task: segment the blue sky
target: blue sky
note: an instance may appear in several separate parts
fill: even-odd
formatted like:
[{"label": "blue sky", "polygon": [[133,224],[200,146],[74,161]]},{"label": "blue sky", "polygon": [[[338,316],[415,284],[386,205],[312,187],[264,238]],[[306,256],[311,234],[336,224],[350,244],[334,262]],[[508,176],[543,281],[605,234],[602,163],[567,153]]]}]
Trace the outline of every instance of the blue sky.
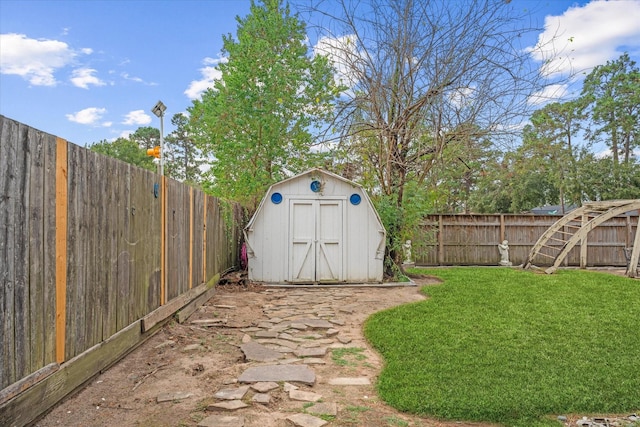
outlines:
[{"label": "blue sky", "polygon": [[[0,0],[0,114],[81,145],[128,135],[141,126],[159,127],[159,120],[149,111],[159,99],[166,103],[165,134],[171,131],[170,119],[173,114],[184,112],[216,76],[215,65],[219,62],[223,34],[236,34],[236,15],[244,16],[249,12],[250,0],[112,0],[108,1],[24,0]],[[563,34],[562,40],[572,39],[571,46],[574,65],[586,70],[616,58],[625,50],[640,64],[640,0],[599,1],[535,0],[512,0],[512,5],[535,11],[534,25],[545,26],[546,31],[537,36],[547,40],[553,32]],[[568,87],[551,87],[557,96],[570,91]],[[564,64],[558,63],[559,70],[563,71]],[[539,42],[533,37],[530,46]]]}]

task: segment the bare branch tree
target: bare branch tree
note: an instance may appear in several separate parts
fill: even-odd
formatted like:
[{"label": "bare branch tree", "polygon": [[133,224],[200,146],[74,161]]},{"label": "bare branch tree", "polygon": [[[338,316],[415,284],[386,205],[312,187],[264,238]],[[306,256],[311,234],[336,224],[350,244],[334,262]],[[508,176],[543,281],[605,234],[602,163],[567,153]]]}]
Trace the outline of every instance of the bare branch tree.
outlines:
[{"label": "bare branch tree", "polygon": [[[317,0],[303,8],[320,33],[315,52],[332,58],[339,81],[350,89],[342,96],[329,138],[333,138],[352,162],[360,165],[364,175],[375,177],[370,186],[392,200],[401,212],[405,196],[405,186],[410,182],[422,185],[448,144],[465,143],[490,138],[494,143],[503,142],[521,130],[520,123],[526,120],[532,111],[531,96],[542,93],[545,81],[525,44],[524,35],[541,29],[531,27],[529,14],[503,0],[474,0],[458,2],[443,0]],[[401,235],[397,230],[388,230],[390,236]]]},{"label": "bare branch tree", "polygon": [[315,50],[332,58],[340,78],[350,89],[343,97],[333,128],[339,131],[333,135],[359,157],[370,161],[378,179],[378,183],[384,194],[396,194],[399,206],[403,200],[403,188],[408,179],[422,181],[449,142],[479,135],[459,134],[473,129],[493,138],[508,135],[513,126],[530,113],[529,97],[542,89],[543,81],[521,41],[524,34],[535,29],[527,27],[527,16],[515,15],[515,8],[504,1],[486,0],[451,2],[444,0],[341,0],[329,2],[322,0],[314,3],[309,12],[321,17],[319,25],[324,34]]}]

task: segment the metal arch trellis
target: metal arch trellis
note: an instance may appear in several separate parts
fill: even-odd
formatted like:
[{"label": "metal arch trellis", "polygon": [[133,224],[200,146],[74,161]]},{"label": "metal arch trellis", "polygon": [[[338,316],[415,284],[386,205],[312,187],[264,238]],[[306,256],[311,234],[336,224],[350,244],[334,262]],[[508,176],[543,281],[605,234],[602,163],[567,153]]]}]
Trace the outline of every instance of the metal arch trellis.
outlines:
[{"label": "metal arch trellis", "polygon": [[[551,274],[556,271],[574,246],[587,237],[588,233],[596,227],[609,219],[633,210],[640,210],[640,199],[633,200],[623,200],[592,202],[586,203],[581,207],[565,215],[545,231],[532,248],[523,266],[525,269],[531,267],[535,258],[539,255],[554,259],[553,265],[545,270],[546,273]],[[640,259],[640,216],[626,273],[627,277],[638,277],[638,263]],[[558,242],[558,245],[550,246],[550,241]],[[586,260],[582,260],[580,265],[586,265]],[[551,251],[551,254],[542,251]],[[580,225],[575,224],[579,221]]]}]

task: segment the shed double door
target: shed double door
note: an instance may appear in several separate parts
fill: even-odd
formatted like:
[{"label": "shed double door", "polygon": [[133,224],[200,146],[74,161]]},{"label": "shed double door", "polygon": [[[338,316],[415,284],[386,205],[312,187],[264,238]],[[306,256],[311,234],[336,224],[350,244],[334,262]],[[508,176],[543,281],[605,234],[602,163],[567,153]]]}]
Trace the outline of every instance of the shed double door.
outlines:
[{"label": "shed double door", "polygon": [[344,239],[343,235],[345,214],[343,200],[290,200],[289,207],[289,281],[295,283],[339,282],[344,281],[343,262]]}]

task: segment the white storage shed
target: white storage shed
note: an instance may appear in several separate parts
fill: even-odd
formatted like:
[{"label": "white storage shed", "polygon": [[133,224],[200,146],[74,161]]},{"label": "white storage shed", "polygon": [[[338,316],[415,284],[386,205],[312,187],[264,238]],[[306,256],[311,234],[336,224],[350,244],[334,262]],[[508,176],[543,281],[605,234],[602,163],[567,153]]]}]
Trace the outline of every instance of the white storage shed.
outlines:
[{"label": "white storage shed", "polygon": [[301,174],[282,181],[271,186],[244,231],[247,250],[249,279],[255,282],[300,284],[319,283],[373,283],[382,281],[386,233],[378,214],[366,193],[361,186],[337,175],[320,169],[312,169]]}]

